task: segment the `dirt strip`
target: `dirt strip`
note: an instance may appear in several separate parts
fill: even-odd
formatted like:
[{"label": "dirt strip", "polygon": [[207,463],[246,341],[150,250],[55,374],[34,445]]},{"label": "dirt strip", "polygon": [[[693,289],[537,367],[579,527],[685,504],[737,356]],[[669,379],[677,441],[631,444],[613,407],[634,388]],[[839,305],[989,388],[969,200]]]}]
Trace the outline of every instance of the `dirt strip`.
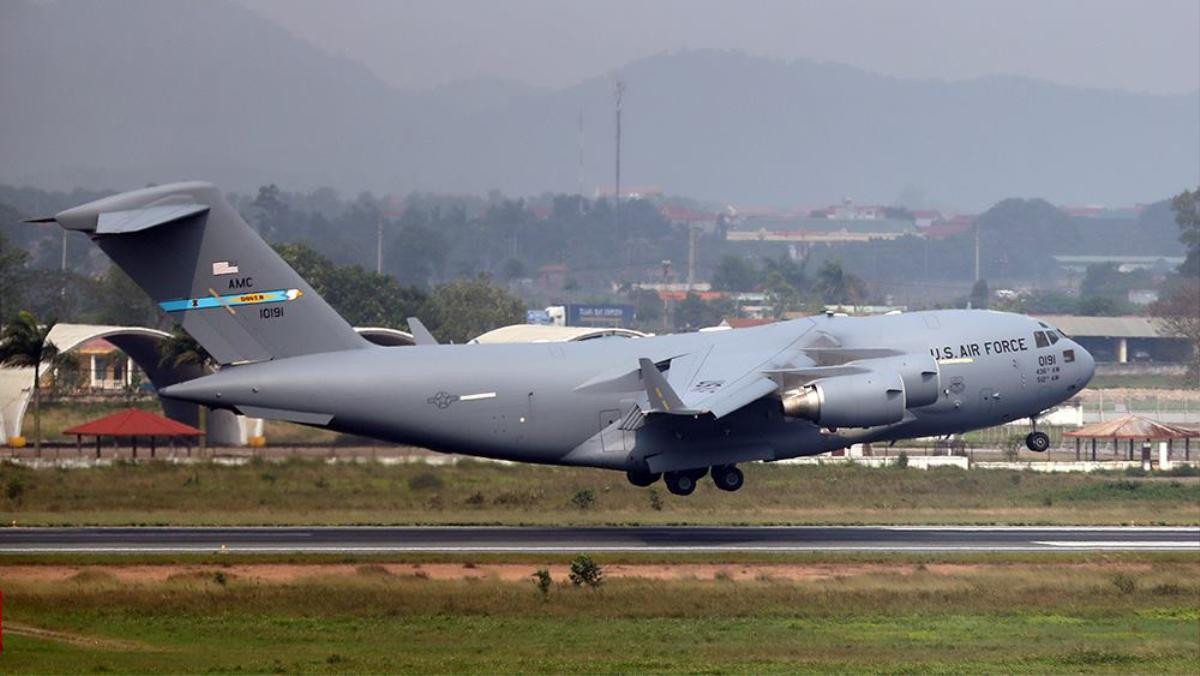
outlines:
[{"label": "dirt strip", "polygon": [[[402,563],[314,564],[258,563],[225,565],[203,564],[122,565],[0,565],[0,584],[17,582],[144,583],[203,581],[214,579],[217,572],[224,573],[225,579],[269,583],[287,583],[323,577],[361,576],[405,576],[438,580],[471,580],[528,581],[536,569],[545,567],[555,579],[566,579],[570,567],[564,564],[551,565],[496,563]],[[683,563],[679,564],[610,564],[603,567],[607,578],[636,578],[658,580],[766,580],[789,581],[821,580],[862,575],[911,574],[919,570],[943,575],[1004,568],[1006,564],[811,564],[780,564],[734,563],[726,564]],[[1083,563],[1079,564],[1055,564],[1054,569],[1061,572],[1064,567],[1074,568],[1103,567],[1102,564]],[[1138,564],[1124,564],[1125,568],[1137,568]]]},{"label": "dirt strip", "polygon": [[5,634],[9,635],[56,641],[84,648],[118,651],[147,651],[156,649],[150,646],[139,642],[96,637],[67,632],[45,629],[24,624],[5,621],[3,627]]}]

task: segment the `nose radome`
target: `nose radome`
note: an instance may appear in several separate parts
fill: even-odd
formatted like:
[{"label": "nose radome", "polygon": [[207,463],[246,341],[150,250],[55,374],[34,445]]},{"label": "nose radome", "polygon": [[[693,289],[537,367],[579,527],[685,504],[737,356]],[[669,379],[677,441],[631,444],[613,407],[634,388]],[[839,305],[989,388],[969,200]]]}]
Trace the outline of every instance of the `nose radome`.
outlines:
[{"label": "nose radome", "polygon": [[1093,376],[1095,371],[1095,361],[1093,356],[1085,349],[1076,342],[1076,363],[1078,364],[1080,373],[1077,383],[1079,390],[1083,388],[1089,383]]}]

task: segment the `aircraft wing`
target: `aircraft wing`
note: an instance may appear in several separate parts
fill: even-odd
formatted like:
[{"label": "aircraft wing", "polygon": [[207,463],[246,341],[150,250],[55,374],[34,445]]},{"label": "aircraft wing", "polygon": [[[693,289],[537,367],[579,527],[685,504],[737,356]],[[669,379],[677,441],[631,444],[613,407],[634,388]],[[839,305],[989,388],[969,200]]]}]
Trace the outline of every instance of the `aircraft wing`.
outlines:
[{"label": "aircraft wing", "polygon": [[813,350],[803,348],[791,354],[780,366],[775,354],[765,358],[761,350],[728,351],[711,348],[707,351],[671,358],[665,375],[651,359],[639,359],[640,375],[647,394],[648,408],[643,412],[691,416],[707,414],[720,418],[777,391],[790,389],[820,379],[868,373],[880,367],[899,352],[888,349],[856,349],[824,348]]},{"label": "aircraft wing", "polygon": [[718,419],[778,389],[774,380],[759,374],[751,374],[738,380],[733,387],[725,387],[715,381],[701,381],[700,387],[695,387],[680,394],[671,385],[650,359],[641,358],[639,362],[641,374],[644,382],[650,407],[647,412],[681,415],[711,414]]}]

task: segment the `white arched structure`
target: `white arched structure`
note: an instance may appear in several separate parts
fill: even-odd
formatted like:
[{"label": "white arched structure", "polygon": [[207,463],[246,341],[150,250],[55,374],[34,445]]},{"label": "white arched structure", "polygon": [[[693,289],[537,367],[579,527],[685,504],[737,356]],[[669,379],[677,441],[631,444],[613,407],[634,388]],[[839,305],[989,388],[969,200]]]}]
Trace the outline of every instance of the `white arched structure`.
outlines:
[{"label": "white arched structure", "polygon": [[[164,368],[159,365],[159,345],[171,335],[154,328],[59,323],[53,326],[47,339],[63,353],[67,353],[94,339],[103,338],[123,352],[140,367],[156,390],[172,384],[200,376],[203,370],[197,365],[186,365],[176,368]],[[32,396],[34,369],[3,367],[0,371],[0,444],[21,434],[24,417]],[[228,411],[212,411],[206,418],[207,437],[210,443],[220,445],[246,445],[249,436],[262,436],[262,420],[248,419]],[[363,327],[354,329],[368,341],[382,346],[399,346],[414,345],[411,333],[383,327]],[[165,416],[195,426],[199,424],[199,411],[197,405],[166,399],[160,399]]]},{"label": "white arched structure", "polygon": [[411,346],[415,345],[415,341],[411,333],[395,329],[384,327],[355,327],[354,330],[360,335],[369,341],[375,344],[388,347],[397,346]]},{"label": "white arched structure", "polygon": [[[48,341],[57,347],[60,353],[67,353],[94,339],[103,338],[121,350],[142,369],[156,389],[201,375],[200,366],[190,364],[175,368],[164,368],[159,365],[159,345],[171,336],[165,332],[152,328],[70,324],[56,324],[49,333]],[[34,369],[30,367],[14,368],[0,368],[0,443],[21,434],[24,416],[32,396]],[[170,418],[195,426],[198,421],[198,408],[193,404],[167,400],[162,400],[164,412]]]},{"label": "white arched structure", "polygon": [[613,327],[584,327],[530,324],[517,324],[498,328],[480,335],[469,342],[482,344],[493,343],[560,342],[571,342],[613,337],[626,338],[635,338],[644,337],[648,334],[636,330]]}]

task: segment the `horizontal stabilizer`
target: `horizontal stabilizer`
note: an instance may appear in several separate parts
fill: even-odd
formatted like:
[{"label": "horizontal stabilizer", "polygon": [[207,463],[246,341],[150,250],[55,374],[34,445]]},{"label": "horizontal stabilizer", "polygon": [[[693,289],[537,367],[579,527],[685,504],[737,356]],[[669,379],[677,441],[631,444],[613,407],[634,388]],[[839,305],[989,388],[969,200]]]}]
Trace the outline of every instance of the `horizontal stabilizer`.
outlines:
[{"label": "horizontal stabilizer", "polygon": [[122,211],[104,212],[99,214],[95,233],[100,234],[120,234],[137,232],[199,214],[207,212],[210,207],[200,204],[184,204],[178,205],[156,206]]}]

